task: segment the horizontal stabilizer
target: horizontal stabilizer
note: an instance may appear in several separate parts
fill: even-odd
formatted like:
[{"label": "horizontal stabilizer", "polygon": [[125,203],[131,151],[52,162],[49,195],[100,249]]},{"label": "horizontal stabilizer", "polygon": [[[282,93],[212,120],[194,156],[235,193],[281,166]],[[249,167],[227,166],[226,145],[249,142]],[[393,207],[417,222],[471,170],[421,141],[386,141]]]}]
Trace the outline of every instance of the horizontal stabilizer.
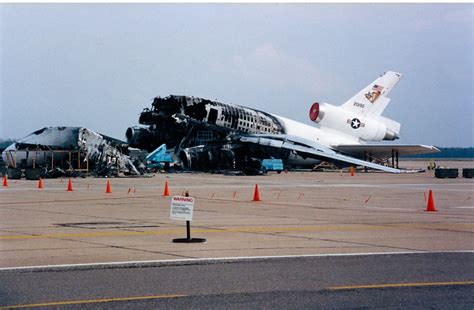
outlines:
[{"label": "horizontal stabilizer", "polygon": [[257,144],[262,146],[266,146],[285,149],[291,151],[295,151],[308,157],[312,157],[318,159],[323,159],[327,161],[338,161],[361,166],[364,166],[378,170],[394,173],[401,173],[399,169],[392,168],[340,154],[331,149],[303,138],[286,135],[259,135],[248,135],[240,137],[240,142]]},{"label": "horizontal stabilizer", "polygon": [[339,145],[336,147],[338,151],[347,155],[362,158],[366,155],[371,156],[377,158],[387,158],[391,157],[394,152],[397,152],[399,156],[410,155],[427,154],[440,152],[440,150],[434,146],[422,145],[404,145],[400,144],[396,145],[382,144],[366,144],[362,145]]}]

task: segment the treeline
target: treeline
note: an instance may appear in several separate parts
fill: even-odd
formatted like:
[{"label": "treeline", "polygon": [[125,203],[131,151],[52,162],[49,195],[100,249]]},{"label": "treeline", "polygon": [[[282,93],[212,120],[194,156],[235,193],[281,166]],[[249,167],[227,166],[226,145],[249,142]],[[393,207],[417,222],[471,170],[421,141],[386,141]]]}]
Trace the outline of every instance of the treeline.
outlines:
[{"label": "treeline", "polygon": [[458,159],[465,158],[470,159],[474,159],[474,147],[465,148],[455,147],[437,147],[440,149],[440,153],[416,155],[404,156],[402,157],[406,158],[423,158],[432,159],[430,158],[437,159],[435,158],[442,159],[446,158]]},{"label": "treeline", "polygon": [[0,149],[2,150],[6,148],[10,145],[14,143],[16,141],[12,139],[0,139]]}]

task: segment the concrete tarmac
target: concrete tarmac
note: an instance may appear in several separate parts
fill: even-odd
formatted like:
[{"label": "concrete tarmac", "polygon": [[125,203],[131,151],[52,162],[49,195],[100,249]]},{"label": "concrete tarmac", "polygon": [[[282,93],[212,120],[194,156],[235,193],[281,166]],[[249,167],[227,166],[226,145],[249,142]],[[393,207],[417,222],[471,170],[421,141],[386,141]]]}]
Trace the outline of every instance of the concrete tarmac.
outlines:
[{"label": "concrete tarmac", "polygon": [[[44,179],[44,189],[38,189],[36,181],[10,180],[8,187],[0,188],[0,268],[27,266],[196,258],[347,253],[474,250],[474,205],[473,201],[474,181],[466,178],[448,179],[436,179],[432,172],[404,174],[370,173],[357,172],[352,178],[347,172],[292,172],[262,176],[230,176],[196,173],[158,174],[151,178],[111,178],[112,194],[105,194],[105,178],[73,178],[74,192],[67,192],[67,179]],[[164,184],[167,179],[172,195],[182,194],[187,190],[196,200],[191,237],[207,238],[207,244],[176,244],[171,242],[173,238],[185,237],[185,223],[169,219],[170,197],[162,197]],[[437,212],[425,212],[429,189],[433,191]],[[261,202],[252,202],[255,184],[259,185]],[[406,167],[424,166],[426,162],[403,162]],[[473,162],[453,162],[464,167],[472,167]]]}]

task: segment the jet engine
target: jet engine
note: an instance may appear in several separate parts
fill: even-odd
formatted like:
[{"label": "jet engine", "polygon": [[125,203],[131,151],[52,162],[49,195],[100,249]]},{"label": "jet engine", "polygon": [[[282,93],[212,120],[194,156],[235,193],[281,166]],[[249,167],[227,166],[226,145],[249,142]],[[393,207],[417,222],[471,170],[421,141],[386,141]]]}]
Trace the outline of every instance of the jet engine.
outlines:
[{"label": "jet engine", "polygon": [[235,155],[231,150],[223,149],[219,147],[209,146],[198,146],[186,148],[181,150],[179,154],[179,158],[181,161],[184,169],[195,170],[201,170],[205,171],[215,169],[228,169],[233,168],[233,163]]},{"label": "jet engine", "polygon": [[398,139],[398,133],[394,130],[388,128],[387,124],[393,124],[393,126],[400,125],[392,120],[380,116],[368,117],[347,110],[343,108],[326,103],[321,103],[315,102],[311,107],[309,113],[310,120],[321,126],[342,132],[349,135],[355,136],[362,140],[369,141],[392,140]]},{"label": "jet engine", "polygon": [[128,144],[132,147],[147,149],[147,147],[150,143],[149,142],[152,138],[152,134],[149,130],[148,128],[144,128],[136,126],[132,127],[129,127],[126,131],[126,136]]}]

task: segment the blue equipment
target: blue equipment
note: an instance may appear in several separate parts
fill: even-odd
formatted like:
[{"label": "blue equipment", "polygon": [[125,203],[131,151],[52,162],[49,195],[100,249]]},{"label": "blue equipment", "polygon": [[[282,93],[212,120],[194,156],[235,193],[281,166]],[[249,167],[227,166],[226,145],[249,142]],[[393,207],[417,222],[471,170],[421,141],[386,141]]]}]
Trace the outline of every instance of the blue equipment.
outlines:
[{"label": "blue equipment", "polygon": [[263,159],[261,163],[261,168],[263,172],[273,171],[277,171],[279,174],[284,169],[283,167],[283,163],[281,159]]},{"label": "blue equipment", "polygon": [[172,157],[168,151],[167,152],[166,144],[163,144],[146,156],[145,161],[147,163],[147,167],[150,168],[163,168],[167,164],[174,162],[173,158]]}]

